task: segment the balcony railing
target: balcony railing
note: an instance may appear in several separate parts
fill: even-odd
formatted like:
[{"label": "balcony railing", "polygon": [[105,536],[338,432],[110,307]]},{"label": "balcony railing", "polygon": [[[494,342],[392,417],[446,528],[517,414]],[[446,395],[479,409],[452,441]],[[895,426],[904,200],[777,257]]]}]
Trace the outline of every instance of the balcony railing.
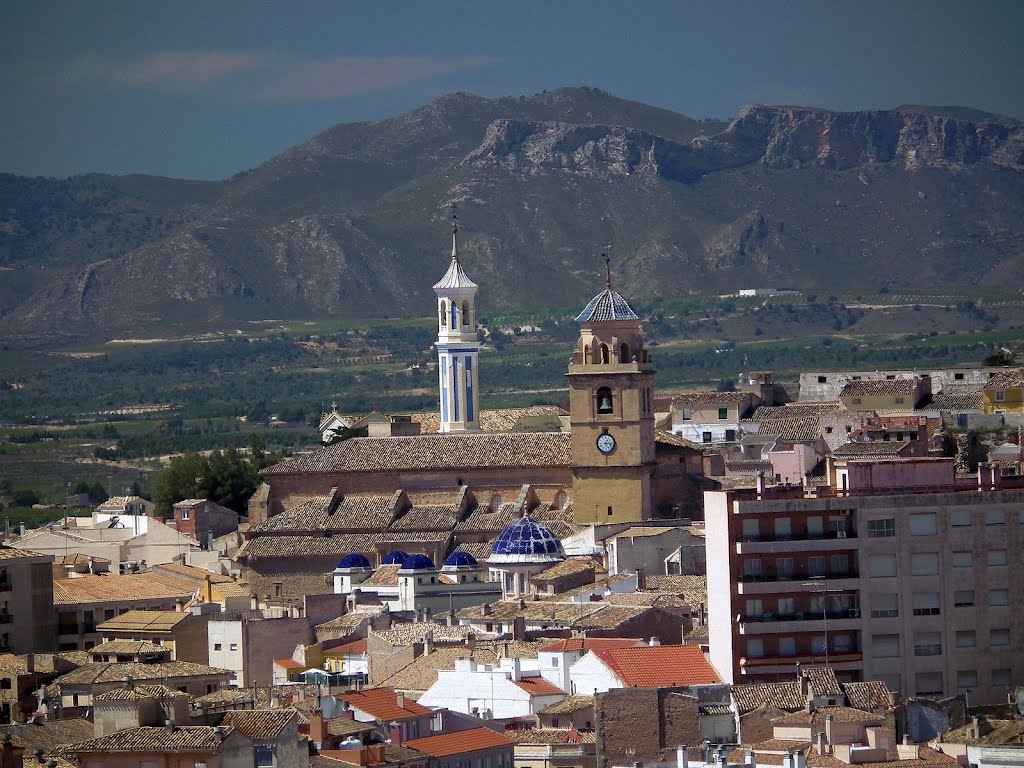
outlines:
[{"label": "balcony railing", "polygon": [[843,570],[832,570],[824,574],[812,574],[806,571],[774,572],[751,574],[740,574],[740,582],[798,581],[810,579],[822,580],[833,579],[844,579],[859,578],[859,573],[857,569],[847,569]]},{"label": "balcony railing", "polygon": [[857,530],[841,530],[816,533],[779,534],[757,535],[741,535],[738,540],[744,543],[804,541],[831,540],[857,538]]},{"label": "balcony railing", "polygon": [[942,649],[941,644],[935,644],[933,645],[918,645],[914,647],[914,656],[933,656],[942,655]]},{"label": "balcony railing", "polygon": [[859,607],[828,611],[798,611],[790,613],[782,613],[766,612],[759,614],[739,616],[739,623],[804,621],[825,620],[835,620],[857,618],[861,616]]}]

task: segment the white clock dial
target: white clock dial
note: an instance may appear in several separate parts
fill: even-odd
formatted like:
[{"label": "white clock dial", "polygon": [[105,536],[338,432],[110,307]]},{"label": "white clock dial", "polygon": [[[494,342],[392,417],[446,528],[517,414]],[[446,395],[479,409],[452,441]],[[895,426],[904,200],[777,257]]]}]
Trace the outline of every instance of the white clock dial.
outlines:
[{"label": "white clock dial", "polygon": [[603,433],[598,436],[596,443],[598,450],[605,454],[607,454],[614,450],[616,443],[614,437],[608,433]]}]

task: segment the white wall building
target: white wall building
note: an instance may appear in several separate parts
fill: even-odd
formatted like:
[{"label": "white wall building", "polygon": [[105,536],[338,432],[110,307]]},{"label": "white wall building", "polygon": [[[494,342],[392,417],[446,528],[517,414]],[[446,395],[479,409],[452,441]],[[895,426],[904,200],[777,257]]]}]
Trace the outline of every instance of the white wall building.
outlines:
[{"label": "white wall building", "polygon": [[566,693],[540,674],[537,660],[513,658],[500,659],[500,665],[481,665],[470,659],[458,659],[454,670],[439,670],[437,681],[423,695],[417,703],[433,708],[445,708],[466,714],[503,719],[530,716],[566,697]]}]

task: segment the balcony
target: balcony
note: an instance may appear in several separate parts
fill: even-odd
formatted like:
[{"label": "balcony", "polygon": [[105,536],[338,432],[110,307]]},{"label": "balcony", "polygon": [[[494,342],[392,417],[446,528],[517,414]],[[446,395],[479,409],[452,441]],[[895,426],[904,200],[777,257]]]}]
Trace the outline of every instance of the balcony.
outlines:
[{"label": "balcony", "polygon": [[849,530],[814,534],[772,535],[764,536],[741,536],[736,543],[736,554],[765,554],[822,551],[851,550],[858,548],[857,534],[855,530]]},{"label": "balcony", "polygon": [[821,612],[796,612],[785,614],[767,612],[757,615],[739,615],[737,619],[741,635],[760,634],[813,632],[822,633],[827,627],[827,631],[857,630],[861,627],[860,608],[853,608]]},{"label": "balcony", "polygon": [[739,660],[741,675],[765,675],[790,674],[794,672],[796,664],[807,665],[824,664],[827,658],[828,666],[836,670],[854,670],[863,668],[863,655],[860,650],[847,652],[830,652],[827,656],[823,653],[819,654],[792,656],[784,656],[744,657]]},{"label": "balcony", "polygon": [[738,592],[742,595],[750,595],[772,593],[820,592],[827,587],[828,591],[856,591],[859,587],[859,571],[855,568],[831,571],[824,575],[807,575],[806,571],[796,571],[792,573],[782,573],[742,574],[739,579]]}]

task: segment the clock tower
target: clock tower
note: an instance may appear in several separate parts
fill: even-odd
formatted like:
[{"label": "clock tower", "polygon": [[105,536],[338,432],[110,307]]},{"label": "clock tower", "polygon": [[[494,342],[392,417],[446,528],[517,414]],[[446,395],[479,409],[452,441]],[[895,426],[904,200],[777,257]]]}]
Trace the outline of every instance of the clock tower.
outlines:
[{"label": "clock tower", "polygon": [[640,319],[622,296],[612,289],[609,270],[606,289],[593,298],[575,319],[581,329],[577,349],[572,355],[567,375],[570,393],[571,446],[574,517],[578,523],[587,525],[637,521],[651,518],[652,479],[655,463],[655,437],[652,388],[655,371],[642,338]]}]

